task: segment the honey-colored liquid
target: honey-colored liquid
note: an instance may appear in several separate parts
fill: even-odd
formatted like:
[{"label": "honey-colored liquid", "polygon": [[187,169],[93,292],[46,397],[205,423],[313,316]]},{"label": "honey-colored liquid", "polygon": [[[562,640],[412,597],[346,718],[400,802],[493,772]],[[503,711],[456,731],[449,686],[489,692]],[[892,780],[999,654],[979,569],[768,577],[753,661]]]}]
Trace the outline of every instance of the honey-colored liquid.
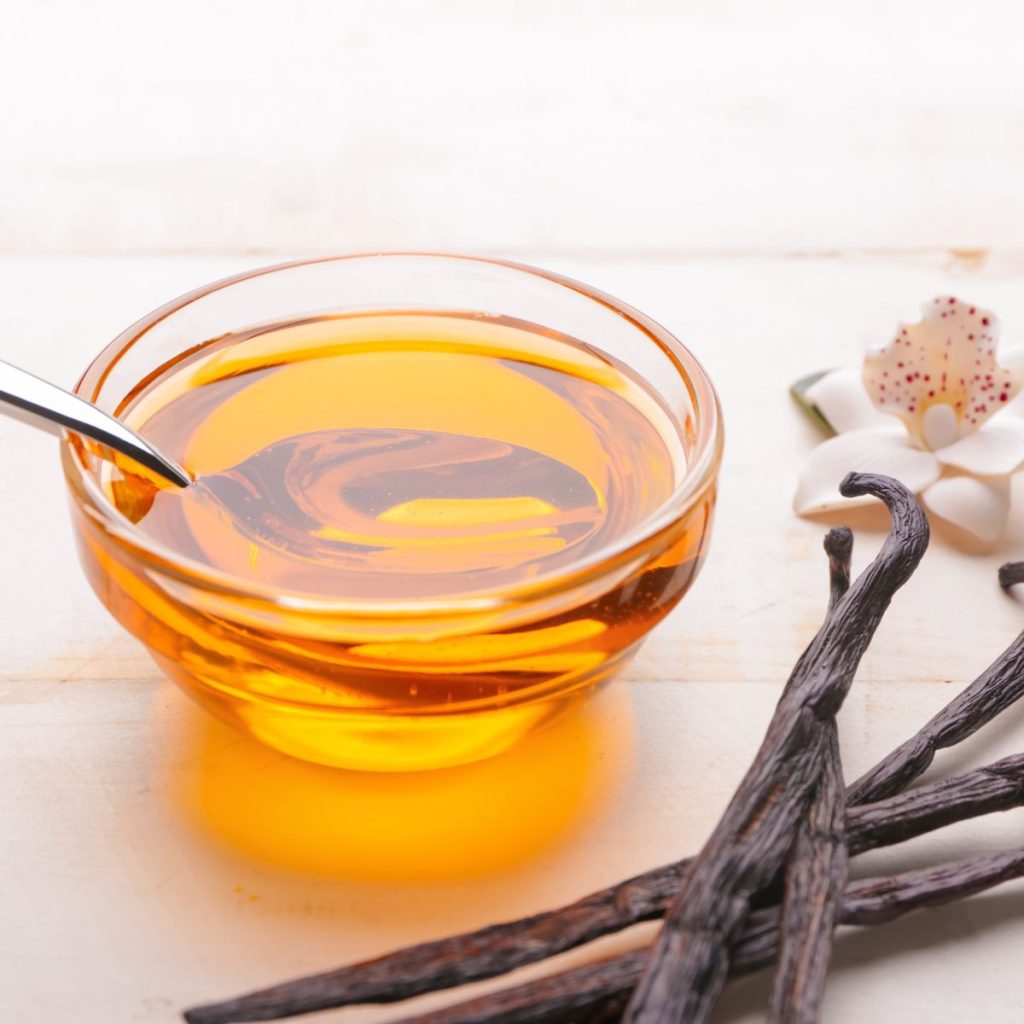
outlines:
[{"label": "honey-colored liquid", "polygon": [[195,487],[158,491],[137,524],[174,551],[235,575],[283,589],[339,598],[438,598],[509,585],[577,563],[629,532],[667,500],[684,465],[683,449],[663,409],[642,385],[583,346],[476,316],[393,315],[317,319],[229,339],[167,368],[130,414],[130,424],[196,475]]},{"label": "honey-colored liquid", "polygon": [[[125,421],[196,475],[195,486],[159,490],[130,473],[106,484],[122,513],[171,553],[283,593],[358,601],[438,602],[486,591],[492,595],[591,558],[630,532],[668,500],[687,463],[680,432],[658,398],[631,372],[577,341],[518,322],[460,313],[391,312],[317,317],[237,332],[188,352],[140,384],[120,407]],[[336,628],[325,638],[308,637],[309,626],[258,629],[182,607],[173,652],[157,633],[168,615],[133,585],[116,611],[156,652],[161,663],[199,696],[222,712],[232,698],[304,709],[398,711],[458,706],[561,680],[597,680],[609,672],[645,630],[678,600],[693,574],[709,510],[701,506],[699,523],[658,562],[606,594],[517,628],[444,636],[408,635],[397,611],[393,635],[366,636]],[[309,734],[276,744],[333,764],[354,759],[321,750],[327,741]],[[247,707],[244,724],[252,730],[258,709]]]}]

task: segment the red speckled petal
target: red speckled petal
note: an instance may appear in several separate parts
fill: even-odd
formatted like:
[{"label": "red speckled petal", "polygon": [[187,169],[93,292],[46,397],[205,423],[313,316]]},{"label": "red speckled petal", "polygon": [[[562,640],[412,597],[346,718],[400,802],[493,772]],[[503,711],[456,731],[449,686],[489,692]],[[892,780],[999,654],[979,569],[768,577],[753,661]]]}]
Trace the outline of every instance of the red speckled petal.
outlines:
[{"label": "red speckled petal", "polygon": [[921,322],[901,326],[895,338],[882,348],[868,353],[864,365],[864,386],[878,409],[901,417],[913,437],[924,444],[922,422],[925,412],[934,405],[947,404],[954,410],[961,437],[974,431],[992,415],[1002,409],[1024,388],[1024,368],[1001,367],[997,362],[998,321],[991,312],[946,295],[925,305]]}]

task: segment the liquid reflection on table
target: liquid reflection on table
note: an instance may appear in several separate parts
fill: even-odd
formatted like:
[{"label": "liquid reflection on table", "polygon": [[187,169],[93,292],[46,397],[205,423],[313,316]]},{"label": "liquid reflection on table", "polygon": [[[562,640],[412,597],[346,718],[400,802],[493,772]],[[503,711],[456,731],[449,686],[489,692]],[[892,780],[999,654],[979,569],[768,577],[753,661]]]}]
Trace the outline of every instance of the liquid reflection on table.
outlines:
[{"label": "liquid reflection on table", "polygon": [[399,774],[361,773],[329,768],[282,756],[198,711],[184,717],[174,743],[160,746],[174,750],[175,767],[164,774],[163,795],[195,831],[240,855],[284,870],[358,881],[422,881],[476,877],[512,867],[543,852],[585,825],[617,792],[632,756],[632,725],[626,701],[616,700],[614,712],[600,699],[559,720],[502,756],[467,766],[439,771]]}]

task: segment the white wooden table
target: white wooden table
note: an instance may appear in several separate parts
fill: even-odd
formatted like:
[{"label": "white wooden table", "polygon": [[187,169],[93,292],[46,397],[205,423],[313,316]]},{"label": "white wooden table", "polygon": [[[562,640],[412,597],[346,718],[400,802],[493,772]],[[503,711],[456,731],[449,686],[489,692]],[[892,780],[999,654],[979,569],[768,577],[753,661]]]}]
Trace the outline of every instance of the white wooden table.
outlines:
[{"label": "white wooden table", "polygon": [[[796,467],[817,436],[785,394],[795,376],[850,361],[933,294],[952,291],[998,311],[1011,343],[1024,344],[1024,95],[1020,50],[1024,9],[1000,0],[821,3],[816,0],[594,3],[542,0],[394,0],[370,5],[349,0],[183,0],[173,5],[50,0],[7,5],[0,40],[0,356],[69,385],[94,353],[123,327],[164,300],[220,275],[288,256],[387,248],[436,248],[524,258],[585,279],[650,312],[694,348],[721,387],[728,444],[711,558],[691,594],[591,708],[488,764],[409,778],[344,774],[283,759],[211,721],[165,680],[92,597],[74,560],[54,442],[0,418],[0,1021],[48,1024],[170,1024],[182,1006],[554,905],[697,849],[756,747],[790,666],[819,623],[827,593],[821,525],[796,519],[789,509]],[[938,539],[883,623],[840,718],[850,778],[900,741],[991,660],[1024,625],[1024,602],[1002,595],[994,580],[999,562],[1024,555],[1024,515],[997,551],[965,556]],[[840,937],[829,985],[825,1018],[838,1021],[1018,1022],[1024,1014],[1024,886],[1017,884],[955,906]],[[858,874],[921,865],[1022,842],[1024,811],[1014,811],[857,859]],[[939,760],[932,776],[1024,749],[1024,706]],[[764,978],[731,987],[715,1019],[733,1024],[761,1019]],[[855,567],[863,566],[883,536],[877,519],[859,517]],[[359,1009],[309,1019],[377,1022],[393,1013]],[[599,943],[602,952],[644,939],[640,930]]]},{"label": "white wooden table", "polygon": [[[14,423],[0,421],[0,444],[9,470],[0,507],[4,585],[0,599],[4,654],[0,690],[0,1020],[170,1023],[181,1006],[550,906],[698,848],[752,755],[788,670],[820,619],[827,586],[820,524],[799,520],[789,511],[794,469],[817,435],[785,395],[789,381],[808,368],[857,359],[868,299],[883,310],[946,290],[995,308],[1024,341],[1024,273],[1014,261],[967,265],[953,258],[744,259],[655,262],[537,259],[633,301],[691,342],[720,386],[729,435],[712,553],[698,584],[625,673],[585,712],[488,764],[412,777],[369,776],[323,769],[282,758],[212,721],[167,682],[97,604],[79,573],[70,541],[54,444]],[[905,737],[990,661],[1024,624],[1024,608],[997,588],[994,569],[1007,557],[1024,553],[1024,515],[1003,547],[986,555],[964,556],[937,537],[918,574],[898,597],[859,673],[840,722],[850,777]],[[829,983],[828,1020],[1018,1020],[1024,992],[1018,961],[1024,926],[1024,886],[1012,885],[975,900],[880,928],[842,934]],[[0,312],[4,355],[66,382],[123,323],[169,296],[253,260],[182,258],[8,258],[0,274],[11,299]],[[1015,811],[856,860],[857,873],[919,865],[1021,842],[1024,811]],[[1024,748],[1024,706],[939,761],[934,775]],[[766,983],[757,978],[731,988],[717,1020],[757,1021]],[[855,566],[864,565],[882,536],[876,520],[858,530]],[[356,1010],[338,1019],[378,1021],[389,1014]],[[599,944],[604,949],[641,940],[640,930]]]}]

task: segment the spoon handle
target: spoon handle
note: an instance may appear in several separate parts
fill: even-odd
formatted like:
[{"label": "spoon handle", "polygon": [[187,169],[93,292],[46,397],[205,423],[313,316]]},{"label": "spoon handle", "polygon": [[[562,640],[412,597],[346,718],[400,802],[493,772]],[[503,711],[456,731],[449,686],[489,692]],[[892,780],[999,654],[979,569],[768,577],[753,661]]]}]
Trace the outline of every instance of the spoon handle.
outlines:
[{"label": "spoon handle", "polygon": [[177,464],[164,456],[144,440],[117,420],[83,399],[15,366],[0,360],[0,412],[36,427],[58,435],[65,429],[85,436],[132,459],[174,484],[184,487],[192,483],[190,475]]}]

